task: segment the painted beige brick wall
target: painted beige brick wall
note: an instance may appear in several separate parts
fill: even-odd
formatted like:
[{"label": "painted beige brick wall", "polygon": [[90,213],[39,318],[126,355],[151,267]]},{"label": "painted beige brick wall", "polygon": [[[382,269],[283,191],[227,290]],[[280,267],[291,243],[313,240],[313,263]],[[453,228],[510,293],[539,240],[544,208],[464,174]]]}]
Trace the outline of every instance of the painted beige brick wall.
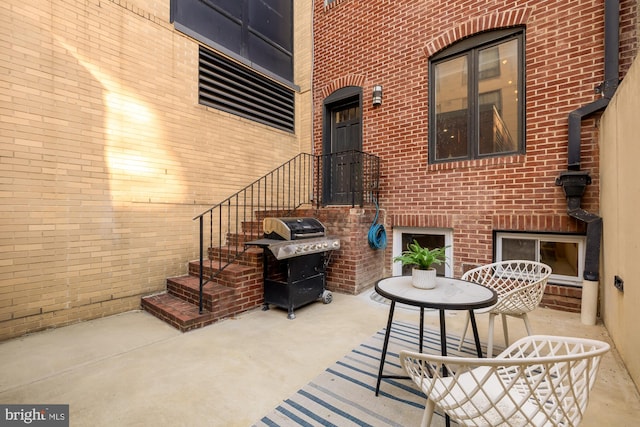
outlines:
[{"label": "painted beige brick wall", "polygon": [[169,20],[170,0],[4,0],[0,8],[0,340],[30,332],[139,308],[141,295],[162,291],[167,277],[186,273],[188,260],[197,258],[197,227],[192,218],[212,204],[224,198],[301,151],[310,151],[310,1],[295,2],[296,83],[300,88],[296,101],[296,134],[290,134],[197,104],[198,43],[175,30]]},{"label": "painted beige brick wall", "polygon": [[[640,335],[638,331],[638,308],[640,304],[640,267],[638,263],[640,232],[638,225],[637,213],[640,208],[640,182],[637,176],[637,164],[640,157],[640,127],[638,123],[638,112],[640,108],[640,61],[636,59],[606,110],[602,118],[601,125],[602,132],[600,136],[602,183],[601,200],[603,223],[603,272],[600,284],[600,296],[603,320],[636,386],[640,386]],[[614,279],[616,275],[624,280],[624,292],[620,291],[614,287]]]}]

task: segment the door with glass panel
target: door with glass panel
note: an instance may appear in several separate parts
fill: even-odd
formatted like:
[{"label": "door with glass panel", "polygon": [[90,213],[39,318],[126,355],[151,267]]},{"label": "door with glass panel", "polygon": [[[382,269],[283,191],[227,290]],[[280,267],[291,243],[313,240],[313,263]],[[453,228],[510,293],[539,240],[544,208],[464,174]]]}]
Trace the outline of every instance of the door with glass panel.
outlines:
[{"label": "door with glass panel", "polygon": [[361,110],[358,99],[332,106],[329,111],[330,124],[328,142],[325,146],[324,204],[342,205],[349,204],[360,204],[362,196],[360,189],[362,172],[361,157]]}]

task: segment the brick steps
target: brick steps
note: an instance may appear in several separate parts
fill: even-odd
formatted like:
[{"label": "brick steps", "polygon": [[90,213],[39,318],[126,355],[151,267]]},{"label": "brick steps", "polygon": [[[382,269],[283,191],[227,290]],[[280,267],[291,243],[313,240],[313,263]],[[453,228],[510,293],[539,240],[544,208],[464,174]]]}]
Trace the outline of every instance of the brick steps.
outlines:
[{"label": "brick steps", "polygon": [[[209,325],[217,321],[260,306],[263,301],[263,281],[262,248],[250,248],[234,263],[229,265],[212,280],[203,286],[203,313],[199,313],[199,279],[200,261],[189,261],[188,275],[168,278],[166,293],[142,297],[142,308],[157,317],[183,332]],[[218,272],[219,266],[225,265],[230,253],[235,255],[239,247],[230,246],[210,251],[211,261],[207,260],[203,261],[203,274],[205,278],[210,277],[212,272]],[[219,263],[219,256],[226,261]]]},{"label": "brick steps", "polygon": [[[257,247],[248,247],[245,252],[242,252],[245,246],[239,246],[230,245],[220,248],[208,249],[208,260],[212,261],[212,267],[215,269],[219,268],[220,260],[222,260],[222,265],[227,264],[227,260],[231,260],[236,257],[239,258],[233,263],[254,267],[260,264],[262,260],[262,249]],[[205,261],[204,266],[210,265]]]},{"label": "brick steps", "polygon": [[243,225],[246,227],[254,227],[252,228],[245,228],[249,231],[243,234],[233,235],[227,235],[227,241],[229,245],[237,245],[241,246],[246,242],[259,239],[263,237],[262,224],[257,225]]},{"label": "brick steps", "polygon": [[163,293],[142,298],[142,308],[151,314],[168,323],[182,332],[186,332],[190,330],[203,327],[215,322],[217,320],[213,314],[209,312],[200,314],[197,306],[181,299],[168,293]]},{"label": "brick steps", "polygon": [[[142,308],[182,331],[203,327],[222,319],[259,307],[264,301],[263,276],[263,249],[251,246],[244,253],[240,254],[244,249],[244,242],[261,238],[262,217],[268,216],[283,217],[284,213],[276,211],[259,212],[259,221],[246,222],[242,224],[243,231],[237,235],[226,235],[226,246],[209,250],[207,256],[202,265],[204,277],[211,277],[212,273],[218,273],[203,289],[203,313],[199,314],[199,277],[200,265],[199,261],[188,262],[188,275],[166,279],[166,293],[145,297],[142,301]],[[329,284],[328,290],[354,294],[370,285],[382,275],[383,253],[365,256],[358,253],[349,236],[365,236],[370,226],[370,215],[362,215],[358,212],[356,220],[351,218],[351,208],[330,208],[325,210],[301,209],[294,216],[315,216],[336,233],[346,237],[342,249],[333,258],[333,264],[328,271],[335,282]],[[217,270],[237,256],[239,258],[221,272]],[[361,279],[357,284],[354,278],[362,275]],[[365,262],[355,262],[363,258]]]}]

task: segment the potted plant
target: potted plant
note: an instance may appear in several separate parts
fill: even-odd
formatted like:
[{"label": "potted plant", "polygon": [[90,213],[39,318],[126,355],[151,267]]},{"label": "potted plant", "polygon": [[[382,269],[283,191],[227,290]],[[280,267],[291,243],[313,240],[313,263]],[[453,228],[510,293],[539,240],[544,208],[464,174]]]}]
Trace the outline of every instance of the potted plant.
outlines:
[{"label": "potted plant", "polygon": [[410,265],[414,266],[412,272],[412,283],[414,287],[425,289],[431,289],[435,287],[436,270],[431,266],[446,263],[446,247],[442,247],[431,249],[421,246],[415,239],[412,243],[408,244],[406,251],[403,251],[401,255],[394,258],[394,262],[400,262],[404,265]]}]

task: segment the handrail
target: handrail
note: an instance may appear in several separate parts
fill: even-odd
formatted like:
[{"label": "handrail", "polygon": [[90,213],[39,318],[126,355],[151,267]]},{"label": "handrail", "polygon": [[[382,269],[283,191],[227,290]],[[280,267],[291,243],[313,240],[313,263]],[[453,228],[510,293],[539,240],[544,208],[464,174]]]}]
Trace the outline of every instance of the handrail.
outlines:
[{"label": "handrail", "polygon": [[380,176],[380,160],[377,156],[357,150],[349,150],[347,151],[318,155],[316,163],[318,169],[315,174],[317,181],[315,188],[317,199],[322,205],[333,204],[357,206],[373,205],[379,196]]},{"label": "handrail", "polygon": [[[203,314],[203,288],[226,268],[240,258],[247,249],[243,243],[262,237],[260,220],[266,216],[288,216],[304,205],[319,206],[329,204],[345,204],[358,205],[371,204],[377,199],[379,188],[380,162],[379,157],[358,151],[345,152],[316,155],[301,153],[246,186],[231,196],[212,206],[192,219],[199,221],[199,311]],[[204,256],[205,248],[208,252],[210,276],[205,280],[204,269]],[[208,236],[205,235],[205,222],[208,218]],[[219,261],[214,269],[214,257]],[[337,180],[341,185],[334,185]]]},{"label": "handrail", "polygon": [[228,203],[239,194],[251,189],[262,182],[271,175],[276,174],[283,170],[284,168],[293,166],[295,167],[300,161],[313,163],[313,155],[306,153],[301,153],[291,159],[257,179],[243,188],[233,195],[222,201],[212,206],[192,219],[195,220],[218,208],[226,203]]}]

